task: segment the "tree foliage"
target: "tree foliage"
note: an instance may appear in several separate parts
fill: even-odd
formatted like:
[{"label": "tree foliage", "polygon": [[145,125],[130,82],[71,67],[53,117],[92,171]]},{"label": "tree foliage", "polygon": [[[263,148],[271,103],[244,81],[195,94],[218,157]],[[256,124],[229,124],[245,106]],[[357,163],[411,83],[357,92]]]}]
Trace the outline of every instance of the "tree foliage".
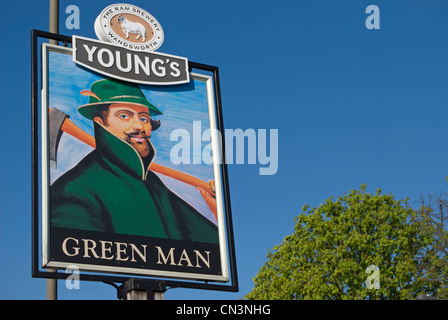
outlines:
[{"label": "tree foliage", "polygon": [[[254,289],[244,297],[250,299],[413,299],[422,294],[435,294],[444,285],[439,282],[429,286],[424,278],[428,276],[428,270],[423,267],[424,260],[429,266],[437,255],[433,233],[429,228],[423,228],[422,224],[428,222],[419,213],[428,211],[424,205],[419,211],[409,207],[408,200],[395,200],[393,195],[382,194],[379,188],[375,194],[366,193],[366,186],[362,185],[360,190],[353,190],[335,199],[331,197],[318,207],[312,208],[306,205],[295,219],[294,233],[284,238],[283,243],[268,251],[267,260],[254,279]],[[375,289],[367,284],[372,273],[366,268],[373,265],[379,268],[379,285]],[[431,276],[440,278],[440,274],[446,272],[446,268],[438,267]]]},{"label": "tree foliage", "polygon": [[425,290],[431,292],[435,297],[443,299],[448,299],[448,229],[447,225],[448,215],[448,194],[444,192],[438,195],[421,197],[421,206],[418,212],[418,220],[423,231],[431,235],[429,243],[420,254],[419,273],[417,280],[421,283]]}]

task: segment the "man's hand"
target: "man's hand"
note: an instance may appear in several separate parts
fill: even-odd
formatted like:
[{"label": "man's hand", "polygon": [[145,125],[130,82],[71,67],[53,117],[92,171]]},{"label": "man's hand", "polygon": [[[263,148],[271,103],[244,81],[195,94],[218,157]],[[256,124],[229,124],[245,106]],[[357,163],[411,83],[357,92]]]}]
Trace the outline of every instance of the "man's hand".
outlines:
[{"label": "man's hand", "polygon": [[[217,222],[217,213],[216,198],[212,195],[207,192],[204,188],[200,187],[196,187],[196,188],[204,199],[207,204],[214,215]],[[210,184],[212,188],[213,192],[214,190],[214,181],[211,181]]]}]

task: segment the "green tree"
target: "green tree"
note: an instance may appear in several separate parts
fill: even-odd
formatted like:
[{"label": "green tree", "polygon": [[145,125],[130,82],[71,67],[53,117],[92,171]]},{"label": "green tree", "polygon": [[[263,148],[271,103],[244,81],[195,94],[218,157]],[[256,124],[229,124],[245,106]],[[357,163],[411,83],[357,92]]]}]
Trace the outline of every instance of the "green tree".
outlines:
[{"label": "green tree", "polygon": [[447,224],[448,220],[448,193],[442,192],[433,196],[421,197],[421,206],[418,212],[417,219],[420,223],[422,230],[431,235],[431,240],[420,254],[419,273],[417,279],[423,287],[423,290],[432,292],[434,297],[442,299],[448,299],[448,228]]},{"label": "green tree", "polygon": [[[315,209],[304,205],[303,211],[295,220],[295,225],[293,234],[284,238],[283,243],[268,251],[267,260],[254,279],[254,289],[244,297],[248,299],[375,299],[414,299],[421,294],[435,294],[439,285],[429,286],[422,280],[425,272],[421,265],[422,257],[427,257],[433,238],[432,234],[422,227],[422,219],[418,219],[418,212],[408,206],[408,199],[395,200],[393,195],[381,194],[380,188],[374,195],[366,192],[366,186],[362,185],[360,190],[353,190],[335,199],[331,197]],[[379,286],[372,288],[369,284],[374,274],[365,272],[371,264],[379,268]]]}]

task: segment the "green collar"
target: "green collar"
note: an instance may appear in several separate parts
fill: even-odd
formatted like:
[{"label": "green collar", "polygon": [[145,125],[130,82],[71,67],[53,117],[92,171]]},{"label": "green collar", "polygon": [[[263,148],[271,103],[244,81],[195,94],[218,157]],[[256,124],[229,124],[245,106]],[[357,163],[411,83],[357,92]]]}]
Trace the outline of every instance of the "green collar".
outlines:
[{"label": "green collar", "polygon": [[96,144],[96,150],[108,160],[121,169],[131,175],[143,181],[146,180],[150,164],[153,160],[155,155],[155,150],[151,142],[150,145],[150,153],[144,162],[137,150],[129,144],[108,131],[105,127],[94,121],[94,128]]}]

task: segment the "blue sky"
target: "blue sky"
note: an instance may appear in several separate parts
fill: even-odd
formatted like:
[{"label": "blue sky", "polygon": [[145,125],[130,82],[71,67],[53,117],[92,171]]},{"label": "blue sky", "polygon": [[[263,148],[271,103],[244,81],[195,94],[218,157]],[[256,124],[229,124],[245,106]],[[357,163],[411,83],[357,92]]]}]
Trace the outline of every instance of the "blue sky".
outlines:
[{"label": "blue sky", "polygon": [[[400,199],[409,197],[412,205],[419,195],[447,190],[448,96],[447,84],[448,68],[448,5],[446,1],[401,0],[383,1],[379,0],[233,1],[131,1],[151,13],[163,26],[165,41],[158,51],[186,57],[191,61],[218,66],[220,73],[224,127],[231,129],[278,129],[278,172],[271,176],[259,176],[259,164],[228,165],[240,291],[235,293],[182,289],[169,289],[165,299],[237,299],[249,292],[253,284],[252,279],[263,264],[268,250],[281,242],[293,229],[293,218],[299,214],[303,205],[317,206],[330,196],[338,196],[365,183],[372,193],[378,188]],[[45,299],[46,280],[31,278],[31,102],[30,29],[48,30],[48,1],[5,2],[6,15],[0,21],[1,56],[0,63],[0,89],[5,123],[1,128],[4,150],[1,160],[0,207],[0,270],[6,290],[0,291],[0,299]],[[60,34],[96,38],[93,27],[95,18],[111,1],[60,0]],[[59,281],[59,299],[116,299],[114,288],[101,283],[81,283],[81,290],[66,290],[63,281]],[[65,8],[74,3],[81,9],[80,30],[67,30]],[[365,8],[372,3],[380,8],[380,30],[367,30]]]}]

